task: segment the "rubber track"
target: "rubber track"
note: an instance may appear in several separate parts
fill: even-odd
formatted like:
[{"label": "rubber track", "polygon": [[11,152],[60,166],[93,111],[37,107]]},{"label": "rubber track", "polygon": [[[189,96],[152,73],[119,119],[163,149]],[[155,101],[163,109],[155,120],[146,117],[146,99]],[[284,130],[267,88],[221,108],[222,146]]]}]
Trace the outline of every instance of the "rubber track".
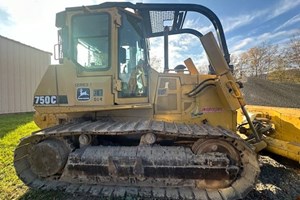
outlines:
[{"label": "rubber track", "polygon": [[[102,121],[90,122],[90,121],[74,123],[65,125],[60,125],[35,132],[30,136],[22,139],[15,151],[14,164],[17,174],[22,181],[27,185],[33,188],[48,190],[57,190],[94,196],[100,196],[107,199],[125,199],[129,198],[140,199],[200,199],[207,200],[218,199],[222,200],[233,199],[243,199],[254,187],[260,171],[258,161],[256,155],[249,145],[233,132],[217,127],[213,127],[206,124],[202,125],[194,124],[173,123],[149,120],[140,120],[132,122],[122,122]],[[31,146],[48,137],[64,137],[74,135],[79,135],[83,133],[97,135],[118,135],[141,134],[150,132],[160,135],[168,135],[176,137],[182,137],[200,139],[219,138],[227,141],[233,145],[240,153],[242,169],[239,177],[230,187],[218,189],[201,189],[189,187],[160,187],[116,186],[117,187],[108,186],[94,185],[86,183],[79,184],[59,181],[58,178],[52,177],[52,179],[44,179],[40,178],[32,172],[28,159],[28,155],[30,152]]]}]

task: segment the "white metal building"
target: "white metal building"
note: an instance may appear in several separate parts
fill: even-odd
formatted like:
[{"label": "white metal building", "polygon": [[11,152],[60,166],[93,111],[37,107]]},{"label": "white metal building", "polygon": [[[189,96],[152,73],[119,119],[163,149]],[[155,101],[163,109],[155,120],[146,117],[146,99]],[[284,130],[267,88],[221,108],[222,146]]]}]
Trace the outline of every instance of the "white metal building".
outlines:
[{"label": "white metal building", "polygon": [[51,53],[40,50],[35,48],[10,39],[0,36],[0,114],[9,113],[13,113],[28,112],[33,111],[33,98],[34,92],[47,68],[50,64],[51,60]]}]

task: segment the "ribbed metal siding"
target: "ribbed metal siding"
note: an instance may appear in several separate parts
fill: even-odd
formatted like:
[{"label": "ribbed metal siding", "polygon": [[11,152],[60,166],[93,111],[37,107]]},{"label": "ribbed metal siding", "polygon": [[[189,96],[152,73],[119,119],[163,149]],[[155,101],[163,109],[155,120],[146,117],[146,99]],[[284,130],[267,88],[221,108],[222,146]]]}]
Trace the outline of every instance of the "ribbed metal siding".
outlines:
[{"label": "ribbed metal siding", "polygon": [[4,37],[0,36],[0,114],[6,113],[10,113],[29,112],[34,110],[32,105],[34,92],[51,61],[51,53],[45,52],[34,48]]}]

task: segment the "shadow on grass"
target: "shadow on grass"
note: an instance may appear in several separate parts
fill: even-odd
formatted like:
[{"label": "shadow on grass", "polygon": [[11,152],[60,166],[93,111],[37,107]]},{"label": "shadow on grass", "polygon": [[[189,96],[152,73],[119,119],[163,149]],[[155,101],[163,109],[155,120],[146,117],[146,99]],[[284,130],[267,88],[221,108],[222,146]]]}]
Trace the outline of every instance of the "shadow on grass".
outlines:
[{"label": "shadow on grass", "polygon": [[26,193],[19,198],[19,200],[55,200],[61,200],[70,199],[74,199],[73,195],[64,193],[65,192],[53,191],[45,191],[41,190],[29,189]]},{"label": "shadow on grass", "polygon": [[126,199],[127,200],[135,200],[138,198],[110,198],[98,196],[93,196],[81,194],[75,193],[77,194],[66,193],[68,192],[56,191],[46,191],[40,190],[30,189],[22,196],[17,200],[21,200],[66,200],[75,200],[73,199],[80,200],[116,200],[114,199],[122,200]]},{"label": "shadow on grass", "polygon": [[33,120],[33,112],[29,112],[31,113],[10,114],[4,114],[0,115],[0,139],[2,138],[10,132],[27,123]]}]

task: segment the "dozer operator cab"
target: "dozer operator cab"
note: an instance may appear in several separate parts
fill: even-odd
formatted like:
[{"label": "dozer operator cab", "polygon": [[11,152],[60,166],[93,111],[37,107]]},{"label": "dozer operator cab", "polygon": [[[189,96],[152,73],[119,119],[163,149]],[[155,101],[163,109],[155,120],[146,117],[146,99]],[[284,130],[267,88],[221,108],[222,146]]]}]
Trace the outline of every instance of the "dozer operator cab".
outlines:
[{"label": "dozer operator cab", "polygon": [[[140,100],[133,100],[141,103],[148,102],[147,75],[146,69],[148,61],[148,49],[144,35],[144,31],[141,18],[137,15],[120,8],[115,7],[106,3],[107,6],[85,7],[74,9],[67,9],[64,12],[57,14],[57,26],[61,28],[60,34],[61,44],[60,60],[69,60],[77,70],[77,76],[100,76],[115,83],[113,95],[105,100],[101,97],[113,92],[103,89],[88,91],[83,88],[79,89],[77,100],[88,100],[101,102],[106,101],[104,105],[122,104],[118,99],[128,98],[133,99],[137,98]],[[89,99],[86,92],[93,92],[95,98]],[[111,86],[107,86],[110,91]],[[108,9],[105,7],[113,7]],[[113,103],[113,96],[115,100]]]},{"label": "dozer operator cab", "polygon": [[[59,48],[58,56],[61,63],[69,64],[76,69],[77,77],[100,76],[99,79],[105,79],[110,80],[113,84],[113,91],[108,91],[105,89],[94,89],[90,91],[84,88],[77,88],[77,100],[84,101],[90,100],[92,101],[102,99],[97,97],[89,99],[85,94],[90,92],[91,94],[107,96],[103,105],[114,104],[139,103],[149,102],[150,89],[149,80],[149,45],[148,38],[164,36],[164,72],[170,72],[168,50],[168,36],[179,34],[192,34],[199,38],[203,35],[197,30],[185,27],[186,17],[189,13],[197,13],[206,16],[212,23],[215,28],[218,35],[220,47],[228,64],[230,62],[229,55],[222,27],[217,17],[208,9],[202,6],[185,4],[180,5],[160,4],[144,4],[118,3],[105,3],[97,6],[93,6],[73,8],[68,8],[64,11],[57,14],[56,26],[60,28],[59,33]],[[101,101],[94,104],[101,105]]]}]

